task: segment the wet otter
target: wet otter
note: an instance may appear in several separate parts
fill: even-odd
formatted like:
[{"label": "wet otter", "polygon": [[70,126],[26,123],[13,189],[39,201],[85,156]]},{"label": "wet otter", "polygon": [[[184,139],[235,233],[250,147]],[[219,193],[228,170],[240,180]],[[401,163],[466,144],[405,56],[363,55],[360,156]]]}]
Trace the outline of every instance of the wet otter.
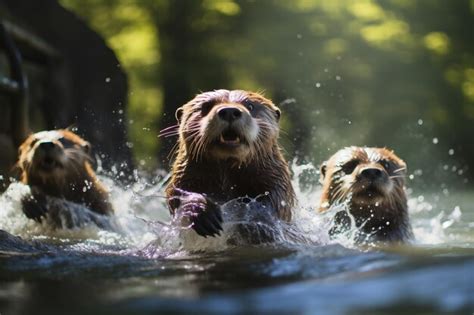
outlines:
[{"label": "wet otter", "polygon": [[103,215],[109,215],[113,213],[113,209],[108,199],[108,193],[96,177],[91,165],[90,144],[79,136],[68,130],[54,130],[39,132],[28,137],[19,148],[19,159],[17,164],[21,172],[21,181],[31,187],[31,195],[22,199],[23,211],[28,218],[41,222],[48,212],[47,198],[52,197],[83,205],[95,213]]},{"label": "wet otter", "polygon": [[179,131],[177,156],[173,164],[171,180],[166,190],[169,206],[172,213],[179,207],[190,214],[193,229],[200,235],[205,237],[218,235],[222,229],[222,219],[220,205],[235,198],[242,197],[256,197],[273,212],[274,217],[289,221],[291,217],[291,210],[295,200],[295,196],[290,180],[290,172],[277,141],[279,130],[278,122],[280,117],[280,111],[271,101],[256,93],[239,90],[218,90],[200,94],[177,110]]},{"label": "wet otter", "polygon": [[[407,210],[407,197],[404,189],[406,169],[406,164],[390,150],[383,148],[348,147],[339,151],[321,166],[321,178],[323,189],[320,205],[320,211],[326,211],[333,205],[347,203],[348,209],[359,229],[356,241],[360,242],[375,241],[387,241],[400,242],[407,241],[412,237],[412,233]],[[331,229],[330,234],[340,233],[348,229],[351,225],[351,221],[346,211],[336,213],[333,230]]]}]

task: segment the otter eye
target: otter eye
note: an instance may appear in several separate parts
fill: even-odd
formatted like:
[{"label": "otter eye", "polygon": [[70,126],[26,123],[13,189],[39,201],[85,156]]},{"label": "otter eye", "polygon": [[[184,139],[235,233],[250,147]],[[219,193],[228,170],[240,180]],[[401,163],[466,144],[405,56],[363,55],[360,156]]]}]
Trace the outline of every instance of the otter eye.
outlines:
[{"label": "otter eye", "polygon": [[31,141],[30,146],[31,149],[38,141],[38,140],[36,137],[35,139]]},{"label": "otter eye", "polygon": [[74,143],[71,141],[67,139],[62,137],[63,138],[59,138],[58,141],[62,144],[64,148],[70,148],[74,146]]},{"label": "otter eye", "polygon": [[91,152],[91,145],[88,143],[86,143],[82,145],[83,150],[87,153],[90,154]]},{"label": "otter eye", "polygon": [[360,162],[356,160],[352,160],[346,163],[341,166],[341,170],[346,174],[351,174],[357,166],[359,163]]},{"label": "otter eye", "polygon": [[389,172],[392,170],[393,166],[391,162],[387,160],[383,160],[379,161],[379,164],[383,166],[386,171]]},{"label": "otter eye", "polygon": [[279,120],[281,116],[281,112],[279,108],[278,110],[277,108],[276,113],[277,120]]},{"label": "otter eye", "polygon": [[245,100],[247,101],[243,101],[245,102],[243,103],[245,107],[246,107],[249,112],[253,112],[256,108],[256,104],[249,100]]},{"label": "otter eye", "polygon": [[215,103],[214,101],[208,101],[201,104],[201,114],[202,116],[206,116],[211,110]]}]

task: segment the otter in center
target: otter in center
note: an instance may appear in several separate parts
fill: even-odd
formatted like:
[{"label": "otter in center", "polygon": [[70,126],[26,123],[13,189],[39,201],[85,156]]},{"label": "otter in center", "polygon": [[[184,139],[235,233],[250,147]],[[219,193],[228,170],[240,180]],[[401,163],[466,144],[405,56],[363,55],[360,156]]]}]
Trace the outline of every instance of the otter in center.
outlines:
[{"label": "otter in center", "polygon": [[261,202],[274,213],[274,217],[286,221],[290,221],[295,200],[295,195],[291,184],[289,167],[281,152],[278,142],[280,111],[270,100],[257,93],[240,90],[222,90],[201,93],[177,110],[179,131],[177,154],[172,169],[172,175],[166,191],[170,212],[174,213],[179,208],[189,213],[192,227],[198,234],[205,237],[218,235],[222,229],[222,220],[221,205],[236,198],[243,197],[255,198],[263,195]]}]

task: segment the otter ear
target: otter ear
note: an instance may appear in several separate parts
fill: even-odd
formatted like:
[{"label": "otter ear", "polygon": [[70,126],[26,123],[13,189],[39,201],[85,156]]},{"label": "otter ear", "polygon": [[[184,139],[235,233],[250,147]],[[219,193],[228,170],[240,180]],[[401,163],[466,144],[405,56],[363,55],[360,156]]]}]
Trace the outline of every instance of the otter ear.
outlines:
[{"label": "otter ear", "polygon": [[277,108],[275,111],[277,121],[279,121],[281,116],[281,110]]},{"label": "otter ear", "polygon": [[183,113],[183,109],[184,108],[180,107],[176,110],[175,115],[175,117],[178,123],[182,122],[181,121],[181,118]]},{"label": "otter ear", "polygon": [[320,181],[321,183],[324,179],[326,175],[327,163],[327,161],[326,161],[322,163],[320,167]]}]

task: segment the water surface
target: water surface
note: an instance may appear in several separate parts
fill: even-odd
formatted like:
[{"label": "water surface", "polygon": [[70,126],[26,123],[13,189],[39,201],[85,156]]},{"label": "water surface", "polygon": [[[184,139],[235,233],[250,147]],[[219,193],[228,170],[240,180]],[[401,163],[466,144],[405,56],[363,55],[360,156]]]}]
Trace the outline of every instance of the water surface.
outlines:
[{"label": "water surface", "polygon": [[[111,232],[88,226],[73,230],[54,230],[26,219],[19,209],[19,199],[29,188],[14,183],[0,198],[0,244],[0,314],[62,314],[66,312],[76,314],[145,314],[160,311],[173,314],[320,314],[388,314],[413,313],[425,314],[444,313],[473,314],[474,307],[474,195],[469,191],[446,194],[441,192],[421,193],[414,189],[410,196],[410,212],[416,238],[413,244],[400,247],[356,247],[347,237],[331,241],[327,235],[328,219],[314,212],[318,197],[318,188],[303,189],[295,179],[296,190],[300,201],[295,228],[281,224],[275,227],[277,242],[271,245],[253,246],[227,246],[225,235],[219,238],[199,238],[191,231],[181,229],[169,218],[159,181],[141,181],[124,189],[105,177],[106,184],[111,187],[116,216]],[[307,166],[294,168],[296,179],[306,170]],[[236,222],[229,219],[223,228],[229,231]],[[86,210],[77,209],[79,220]]]}]

